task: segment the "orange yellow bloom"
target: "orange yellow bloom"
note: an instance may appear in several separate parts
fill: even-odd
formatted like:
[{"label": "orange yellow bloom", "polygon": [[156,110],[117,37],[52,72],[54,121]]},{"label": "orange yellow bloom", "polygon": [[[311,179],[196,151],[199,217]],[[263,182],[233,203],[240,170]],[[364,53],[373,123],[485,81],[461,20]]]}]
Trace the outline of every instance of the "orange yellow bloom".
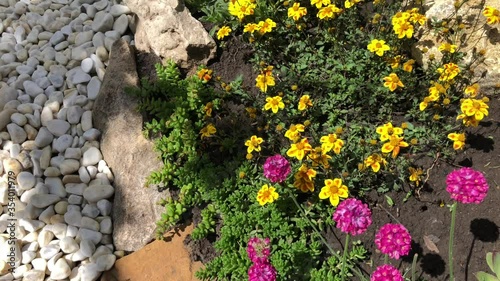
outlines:
[{"label": "orange yellow bloom", "polygon": [[443,66],[443,67],[437,69],[437,72],[441,74],[439,78],[439,81],[449,81],[455,78],[460,72],[460,68],[454,63],[449,63],[444,65]]},{"label": "orange yellow bloom", "polygon": [[217,38],[220,40],[229,35],[231,31],[232,31],[230,27],[226,26],[224,26],[220,28],[217,33]]},{"label": "orange yellow bloom", "polygon": [[409,169],[410,175],[409,180],[413,182],[415,182],[416,186],[418,186],[420,182],[421,178],[421,176],[423,173],[422,169],[420,168],[414,169],[416,168],[410,167]]},{"label": "orange yellow bloom", "polygon": [[253,34],[258,28],[258,25],[255,23],[249,23],[245,25],[243,31],[244,32]]},{"label": "orange yellow bloom", "polygon": [[216,133],[216,129],[214,125],[210,123],[211,124],[209,124],[203,128],[202,128],[200,132],[202,140],[204,138],[209,137]]},{"label": "orange yellow bloom", "polygon": [[331,4],[331,0],[311,0],[311,5],[316,6],[316,8],[320,9],[322,6],[326,6],[330,4]]},{"label": "orange yellow bloom", "polygon": [[304,132],[305,126],[301,124],[292,124],[289,129],[285,132],[285,137],[286,137],[291,140],[291,141],[296,142],[300,139],[300,133],[303,132]]},{"label": "orange yellow bloom", "polygon": [[322,151],[321,147],[317,147],[313,150],[312,150],[308,157],[312,162],[312,166],[315,167],[319,166],[320,164],[326,169],[328,169],[330,166],[329,161],[332,157],[327,154],[323,154]]},{"label": "orange yellow bloom", "polygon": [[303,138],[301,141],[293,144],[291,144],[291,148],[287,151],[287,155],[290,157],[295,157],[300,161],[303,159],[306,154],[312,150],[312,147],[308,142],[307,138]]},{"label": "orange yellow bloom", "polygon": [[308,166],[304,164],[303,163],[297,172],[294,176],[295,180],[293,184],[295,187],[303,192],[314,192],[314,179],[312,178],[316,177],[317,172],[313,169],[306,167]]},{"label": "orange yellow bloom", "polygon": [[474,115],[470,116],[465,115],[467,114],[461,113],[463,114],[458,115],[456,119],[459,120],[463,119],[463,124],[467,127],[473,126],[471,127],[477,127],[479,124],[479,120],[476,120]]},{"label": "orange yellow bloom", "polygon": [[486,6],[483,12],[483,15],[486,17],[487,21],[488,24],[491,25],[500,23],[500,11],[497,9],[490,6]]},{"label": "orange yellow bloom", "polygon": [[322,136],[320,140],[321,144],[322,154],[325,154],[332,150],[337,154],[339,154],[341,149],[342,148],[344,144],[343,140],[339,139],[335,133],[331,134],[326,135],[328,136]]},{"label": "orange yellow bloom", "polygon": [[459,150],[464,148],[465,144],[465,134],[463,133],[451,133],[446,137],[451,140],[453,141],[453,146],[454,150]]},{"label": "orange yellow bloom", "polygon": [[203,68],[199,70],[197,74],[198,78],[201,80],[205,83],[211,80],[213,71],[211,69]]},{"label": "orange yellow bloom", "polygon": [[204,109],[206,116],[209,116],[210,117],[212,113],[213,105],[213,103],[212,102],[208,102],[205,106]]},{"label": "orange yellow bloom", "polygon": [[392,136],[398,136],[403,134],[403,129],[399,127],[394,127],[391,122],[389,122],[385,124],[376,128],[376,132],[380,135],[380,139],[381,141],[385,141],[389,140]]},{"label": "orange yellow bloom", "polygon": [[345,8],[350,8],[356,4],[362,1],[363,0],[346,0],[344,4]]},{"label": "orange yellow bloom", "polygon": [[245,142],[245,146],[247,146],[247,153],[249,154],[253,152],[254,151],[260,152],[261,150],[261,148],[260,143],[261,145],[264,141],[263,139],[256,136],[257,135],[252,135],[250,139]]},{"label": "orange yellow bloom", "polygon": [[313,105],[312,101],[311,100],[309,95],[303,95],[300,99],[298,105],[298,110],[302,111],[307,109],[307,107],[312,107]]},{"label": "orange yellow bloom", "polygon": [[278,96],[274,96],[276,97],[267,97],[266,99],[266,103],[264,107],[265,110],[272,110],[272,112],[276,114],[277,113],[279,109],[283,109],[284,108],[284,104],[282,101],[282,97]]},{"label": "orange yellow bloom", "polygon": [[388,88],[389,88],[390,91],[394,91],[395,90],[399,87],[404,87],[404,85],[400,80],[396,73],[392,73],[388,76],[383,78],[385,82],[384,81],[384,86]]},{"label": "orange yellow bloom", "polygon": [[330,4],[327,6],[323,7],[319,9],[317,16],[320,19],[327,19],[334,18],[336,14],[340,13],[342,10],[335,5],[334,4]]},{"label": "orange yellow bloom", "polygon": [[468,97],[472,97],[472,98],[476,97],[479,92],[479,89],[480,87],[478,83],[476,83],[470,86],[466,87],[465,92],[465,93]]},{"label": "orange yellow bloom", "polygon": [[258,203],[262,206],[266,204],[267,203],[271,203],[278,199],[279,195],[275,190],[274,186],[269,186],[266,184],[262,186],[257,195],[257,199]]},{"label": "orange yellow bloom", "polygon": [[485,117],[483,116],[488,116],[488,110],[489,106],[482,100],[478,99],[469,99],[471,98],[462,100],[461,107],[460,107],[462,112],[467,116],[473,116],[476,120],[480,121]]},{"label": "orange yellow bloom", "polygon": [[257,25],[258,30],[260,34],[264,34],[267,33],[272,32],[272,29],[276,27],[276,23],[271,19],[268,18],[264,21],[260,21]]},{"label": "orange yellow bloom", "polygon": [[381,168],[381,164],[386,165],[387,163],[387,162],[383,157],[378,154],[371,154],[366,160],[365,158],[364,165],[366,167],[371,167],[373,172],[377,173],[380,169]]},{"label": "orange yellow bloom", "polygon": [[231,0],[228,6],[228,10],[231,15],[235,16],[241,21],[245,16],[254,14],[254,10],[256,6],[255,1],[253,0]]},{"label": "orange yellow bloom", "polygon": [[415,63],[415,60],[411,59],[409,60],[403,64],[403,70],[407,72],[412,72],[414,63]]},{"label": "orange yellow bloom", "polygon": [[390,47],[386,44],[385,40],[381,40],[373,39],[367,47],[367,48],[370,52],[375,53],[379,56],[383,56],[384,52],[390,50]]},{"label": "orange yellow bloom", "polygon": [[444,52],[455,53],[457,48],[457,46],[446,42],[440,45],[438,49],[439,51]]},{"label": "orange yellow bloom", "polygon": [[325,185],[322,189],[319,194],[319,198],[322,199],[329,199],[331,204],[334,206],[338,205],[340,201],[340,198],[347,198],[348,194],[348,190],[347,186],[342,184],[342,180],[340,178],[336,178],[334,179],[328,179],[324,181]]},{"label": "orange yellow bloom", "polygon": [[257,76],[256,81],[256,87],[258,87],[263,93],[267,92],[268,87],[273,86],[275,86],[275,80],[272,74],[272,67],[268,67],[265,71]]},{"label": "orange yellow bloom", "polygon": [[297,2],[293,4],[293,6],[288,9],[288,17],[290,17],[294,19],[294,21],[298,21],[299,19],[307,14],[307,9],[304,7],[300,7],[300,3]]},{"label": "orange yellow bloom", "polygon": [[382,153],[391,153],[392,151],[392,158],[396,158],[400,151],[401,146],[402,147],[408,147],[409,145],[403,139],[403,137],[395,136],[394,135],[390,137],[389,142],[384,143],[381,149]]}]

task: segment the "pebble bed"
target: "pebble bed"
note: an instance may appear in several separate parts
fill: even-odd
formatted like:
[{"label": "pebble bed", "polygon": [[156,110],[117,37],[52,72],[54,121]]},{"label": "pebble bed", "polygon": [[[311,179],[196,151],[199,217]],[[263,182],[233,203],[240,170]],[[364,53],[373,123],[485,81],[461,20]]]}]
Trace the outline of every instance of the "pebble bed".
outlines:
[{"label": "pebble bed", "polygon": [[123,251],[115,251],[112,239],[111,199],[114,193],[112,173],[103,159],[99,146],[100,131],[94,128],[92,122],[92,109],[104,76],[111,46],[115,40],[122,38],[133,45],[133,17],[128,7],[109,0],[0,0],[0,176],[0,281],[7,280],[40,281],[47,280],[96,280],[114,265],[116,259],[124,255]]}]

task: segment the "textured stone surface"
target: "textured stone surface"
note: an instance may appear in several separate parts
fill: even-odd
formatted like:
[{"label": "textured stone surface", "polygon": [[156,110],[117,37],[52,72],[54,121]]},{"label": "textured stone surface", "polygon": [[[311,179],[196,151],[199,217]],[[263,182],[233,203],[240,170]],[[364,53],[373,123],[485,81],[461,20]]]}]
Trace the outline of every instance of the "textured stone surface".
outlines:
[{"label": "textured stone surface", "polygon": [[154,237],[155,222],[159,219],[162,208],[155,203],[165,195],[152,188],[144,188],[145,177],[153,171],[161,168],[161,163],[152,148],[154,144],[142,137],[142,117],[136,110],[137,102],[124,92],[124,87],[137,86],[139,81],[137,73],[134,52],[124,40],[118,40],[112,46],[110,60],[99,95],[95,101],[93,115],[93,125],[102,132],[101,149],[104,159],[115,175],[115,192],[112,215],[113,219],[113,240],[117,250],[134,251],[139,249]]}]

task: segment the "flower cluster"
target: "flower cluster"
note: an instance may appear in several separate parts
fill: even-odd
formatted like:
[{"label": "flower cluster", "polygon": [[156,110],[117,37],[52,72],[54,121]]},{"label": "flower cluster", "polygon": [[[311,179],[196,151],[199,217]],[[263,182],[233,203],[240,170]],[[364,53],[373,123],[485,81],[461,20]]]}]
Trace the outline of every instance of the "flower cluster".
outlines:
[{"label": "flower cluster", "polygon": [[332,19],[343,11],[342,10],[334,4],[331,4],[331,0],[311,0],[311,5],[315,6],[318,10],[317,17],[320,19]]},{"label": "flower cluster", "polygon": [[410,145],[404,141],[403,133],[403,129],[399,127],[393,127],[392,123],[390,122],[376,128],[376,132],[380,135],[380,140],[385,143],[383,144],[381,149],[382,153],[392,153],[392,158],[396,158],[400,151],[401,147],[407,147]]},{"label": "flower cluster", "polygon": [[279,195],[275,190],[276,189],[272,186],[268,186],[267,184],[264,184],[260,190],[258,191],[257,198],[258,203],[262,206],[268,203],[271,203],[278,199]]},{"label": "flower cluster", "polygon": [[484,116],[488,116],[488,109],[489,107],[484,100],[488,101],[489,100],[467,98],[462,100],[460,108],[462,112],[456,119],[463,119],[465,124],[465,119],[469,119],[470,124],[477,127],[478,122],[482,120]]},{"label": "flower cluster", "polygon": [[298,21],[299,19],[307,14],[307,9],[304,7],[300,7],[300,3],[297,2],[293,4],[293,6],[288,9],[288,17],[294,18],[293,19],[294,21]]},{"label": "flower cluster", "polygon": [[423,101],[420,103],[419,107],[420,111],[424,111],[429,105],[432,102],[438,102],[444,95],[443,103],[446,98],[446,94],[449,88],[449,84],[442,84],[435,82],[434,82],[432,86],[429,89],[429,95],[425,97]]},{"label": "flower cluster", "polygon": [[254,14],[254,10],[256,6],[255,0],[230,0],[228,6],[228,10],[231,15],[236,16],[241,22],[245,16]]},{"label": "flower cluster", "polygon": [[299,111],[303,111],[307,109],[308,107],[312,107],[313,105],[312,100],[311,100],[309,95],[303,95],[300,99],[298,105],[298,109]]},{"label": "flower cluster", "polygon": [[424,25],[427,20],[425,16],[419,13],[418,8],[414,8],[403,12],[396,13],[392,18],[392,22],[393,30],[400,40],[405,37],[408,38],[412,38],[414,30],[414,24]]},{"label": "flower cluster", "polygon": [[457,46],[456,45],[445,42],[440,45],[438,49],[439,51],[444,52],[455,53]]},{"label": "flower cluster", "polygon": [[270,239],[268,238],[263,239],[255,237],[252,237],[249,241],[247,247],[247,253],[250,259],[253,263],[248,271],[249,281],[276,281],[276,269],[271,265],[269,261],[270,251]]},{"label": "flower cluster", "polygon": [[201,68],[197,73],[198,78],[204,82],[205,83],[209,82],[211,80],[212,76],[213,70],[205,68]]},{"label": "flower cluster", "polygon": [[483,174],[480,172],[468,167],[465,167],[460,169],[453,171],[448,175],[446,181],[447,185],[446,189],[450,194],[451,198],[459,202],[466,204],[473,203],[478,204],[482,202],[487,194],[488,188],[488,184]]},{"label": "flower cluster", "polygon": [[305,155],[311,151],[312,151],[312,147],[309,143],[307,138],[303,138],[302,140],[296,143],[292,143],[290,148],[287,152],[287,156],[292,157],[296,157],[300,162],[304,157]]},{"label": "flower cluster", "polygon": [[300,133],[304,132],[305,128],[306,127],[302,124],[291,124],[289,128],[285,133],[285,137],[289,139],[291,141],[295,143],[296,142],[301,138],[301,134]]},{"label": "flower cluster", "polygon": [[368,206],[357,199],[351,198],[345,200],[339,204],[333,215],[333,219],[336,223],[336,226],[341,229],[342,232],[347,233],[351,235],[358,235],[364,233],[371,224],[372,222],[371,215],[371,211]]},{"label": "flower cluster", "polygon": [[408,255],[410,251],[411,247],[411,237],[407,229],[403,225],[399,224],[392,224],[388,223],[381,227],[377,233],[375,237],[375,242],[378,248],[383,254],[387,254],[390,258],[398,259],[402,256]]},{"label": "flower cluster", "polygon": [[486,18],[489,25],[492,25],[500,23],[500,10],[490,6],[486,6],[483,12],[483,14]]},{"label": "flower cluster", "polygon": [[402,281],[404,280],[402,275],[398,270],[398,269],[391,265],[387,264],[380,266],[373,272],[371,276],[370,281]]},{"label": "flower cluster", "polygon": [[287,177],[290,174],[291,170],[290,164],[287,159],[282,156],[278,154],[267,158],[263,166],[264,176],[272,182],[274,183],[279,182],[283,182]]}]

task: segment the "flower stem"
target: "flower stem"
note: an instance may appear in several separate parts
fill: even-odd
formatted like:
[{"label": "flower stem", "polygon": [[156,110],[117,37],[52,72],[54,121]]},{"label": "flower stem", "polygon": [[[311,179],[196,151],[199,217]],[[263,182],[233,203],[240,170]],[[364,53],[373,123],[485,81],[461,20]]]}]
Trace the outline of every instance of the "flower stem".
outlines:
[{"label": "flower stem", "polygon": [[449,246],[449,271],[450,281],[454,281],[453,266],[453,246],[454,238],[455,222],[456,216],[457,202],[455,201],[452,206],[451,211],[451,223],[450,227]]},{"label": "flower stem", "polygon": [[412,279],[410,280],[414,281],[417,281],[416,276],[416,263],[418,258],[418,254],[416,253],[413,258],[412,264],[412,268],[411,271],[412,269],[411,275],[412,273]]},{"label": "flower stem", "polygon": [[346,261],[348,249],[350,235],[348,234],[347,233],[344,247],[343,258],[342,256],[341,272],[341,276],[342,280],[346,280],[345,271],[344,273],[345,269]]}]

